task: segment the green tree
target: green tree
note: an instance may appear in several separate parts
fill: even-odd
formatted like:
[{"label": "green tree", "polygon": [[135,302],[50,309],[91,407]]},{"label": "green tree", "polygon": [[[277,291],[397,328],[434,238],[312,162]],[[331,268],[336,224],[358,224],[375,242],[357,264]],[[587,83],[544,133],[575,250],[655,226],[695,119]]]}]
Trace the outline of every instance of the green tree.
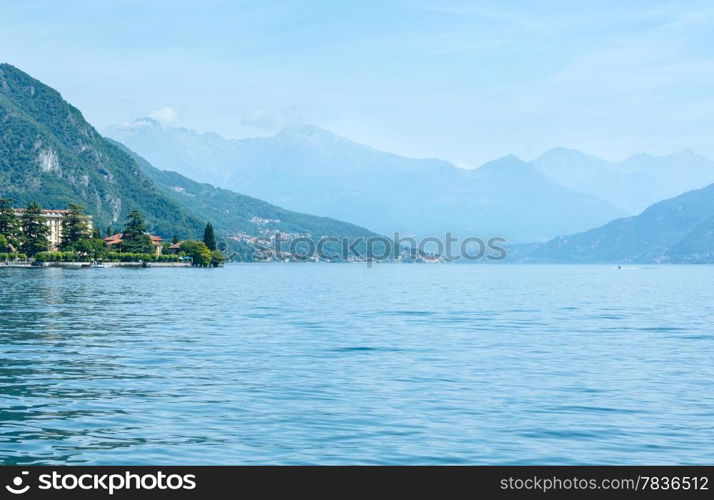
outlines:
[{"label": "green tree", "polygon": [[74,250],[81,255],[86,256],[92,259],[98,259],[106,257],[107,251],[103,239],[92,238],[79,241],[79,242],[74,245]]},{"label": "green tree", "polygon": [[88,218],[84,212],[84,207],[77,204],[70,204],[68,208],[69,210],[64,216],[62,222],[62,227],[61,248],[66,249],[70,248],[77,243],[84,240],[90,239],[92,235],[89,224]]},{"label": "green tree", "polygon": [[205,243],[193,240],[187,240],[182,243],[180,249],[183,252],[188,256],[192,258],[193,266],[206,267],[211,266],[213,258],[211,250],[205,245]]},{"label": "green tree", "polygon": [[141,253],[150,254],[155,252],[154,247],[148,234],[144,220],[140,212],[134,210],[129,213],[127,224],[123,233],[122,242],[122,251],[129,253]]},{"label": "green tree", "polygon": [[179,241],[179,239],[177,235],[175,233],[172,239],[172,244],[176,245]]},{"label": "green tree", "polygon": [[216,250],[216,242],[214,233],[214,229],[211,223],[207,223],[204,232],[203,240],[204,244],[208,247],[208,249],[212,251]]},{"label": "green tree", "polygon": [[21,247],[22,251],[31,257],[40,252],[47,251],[50,245],[48,238],[50,230],[45,222],[40,205],[35,202],[30,202],[20,217],[21,229],[22,227]]},{"label": "green tree", "polygon": [[106,230],[105,237],[107,237],[111,236],[115,234],[112,229],[111,226],[107,226]]},{"label": "green tree", "polygon": [[10,246],[10,244],[6,237],[4,235],[0,234],[0,253],[10,253],[12,250]]},{"label": "green tree", "polygon": [[12,203],[10,199],[0,198],[0,235],[5,236],[8,244],[18,246],[20,234],[20,227],[18,219],[12,208]]},{"label": "green tree", "polygon": [[128,215],[128,219],[127,224],[125,228],[124,234],[143,234],[147,233],[147,229],[142,215],[138,210],[132,210]]},{"label": "green tree", "polygon": [[212,250],[212,264],[214,267],[218,267],[224,264],[225,260],[225,256],[224,256],[223,252],[222,252],[218,250],[214,250],[213,252]]}]

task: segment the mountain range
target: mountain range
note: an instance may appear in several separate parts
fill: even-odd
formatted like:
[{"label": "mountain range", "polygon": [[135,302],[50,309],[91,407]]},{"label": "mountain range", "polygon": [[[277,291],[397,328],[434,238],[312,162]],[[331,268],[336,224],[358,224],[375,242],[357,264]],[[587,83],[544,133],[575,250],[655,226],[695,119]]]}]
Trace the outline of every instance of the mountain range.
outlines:
[{"label": "mountain range", "polygon": [[714,182],[714,162],[687,150],[663,156],[654,156],[647,154],[638,154],[618,163],[611,162],[570,149],[562,148],[553,148],[531,162],[539,172],[566,188],[590,194],[632,214],[638,214],[651,205],[659,201],[673,197],[693,189],[701,188]]},{"label": "mountain range", "polygon": [[181,238],[200,237],[206,222],[211,221],[219,232],[253,234],[274,229],[315,236],[368,236],[374,234],[366,229],[332,219],[295,213],[250,197],[200,184],[178,174],[158,171],[122,146],[105,139],[84,119],[80,111],[62,99],[59,93],[11,65],[0,63],[0,196],[12,198],[16,206],[22,206],[31,201],[36,201],[46,208],[64,208],[70,203],[82,203],[99,228],[121,225],[129,211],[138,210],[143,213],[150,230],[167,238],[178,234]]},{"label": "mountain range", "polygon": [[382,234],[442,235],[448,230],[458,236],[503,236],[512,241],[545,241],[557,235],[584,230],[628,213],[591,195],[566,188],[542,174],[532,165],[512,156],[499,159],[473,170],[462,169],[442,160],[407,158],[355,143],[318,127],[305,125],[291,126],[274,136],[239,140],[225,139],[213,133],[200,133],[184,128],[164,127],[152,119],[144,118],[129,124],[112,127],[104,131],[106,135],[126,145],[160,169],[175,171],[200,181],[248,194],[290,209],[347,220]]},{"label": "mountain range", "polygon": [[146,160],[120,143],[107,139],[133,158],[147,177],[154,183],[163,195],[194,213],[200,214],[211,221],[218,229],[231,235],[242,233],[250,235],[259,235],[265,230],[314,236],[333,236],[350,238],[372,236],[376,234],[367,229],[330,218],[309,215],[286,210],[261,200],[193,180],[175,172],[156,169]]},{"label": "mountain range", "polygon": [[693,264],[714,263],[714,183],[704,188],[693,190],[673,198],[655,203],[637,216],[617,219],[597,228],[573,235],[558,237],[544,244],[516,246],[509,249],[509,261],[526,262],[580,263],[689,263]]},{"label": "mountain range", "polygon": [[[10,65],[0,63],[0,196],[10,196],[18,206],[36,200],[47,208],[62,208],[75,201],[84,204],[98,227],[120,224],[131,209],[144,212],[150,230],[163,236],[199,237],[207,220],[213,222],[219,232],[259,236],[273,230],[316,236],[370,236],[376,234],[358,225],[297,212],[205,182],[213,177],[215,184],[243,185],[246,189],[316,213],[327,211],[351,220],[363,221],[387,235],[394,228],[403,234],[451,231],[457,234],[510,237],[509,262],[636,263],[714,263],[714,183],[703,186],[711,176],[712,162],[687,151],[661,157],[638,155],[616,165],[571,150],[553,149],[530,163],[509,155],[472,170],[461,169],[441,160],[413,160],[359,145],[317,127],[293,126],[272,137],[233,141],[184,129],[169,129],[146,119],[121,128],[125,144],[101,136],[59,93]],[[173,151],[178,171],[192,169],[198,181],[149,161],[126,145],[135,142],[152,151]],[[637,215],[625,216],[652,200],[656,201]],[[156,153],[158,161],[172,163],[171,159]],[[151,136],[157,147],[139,140]]]}]

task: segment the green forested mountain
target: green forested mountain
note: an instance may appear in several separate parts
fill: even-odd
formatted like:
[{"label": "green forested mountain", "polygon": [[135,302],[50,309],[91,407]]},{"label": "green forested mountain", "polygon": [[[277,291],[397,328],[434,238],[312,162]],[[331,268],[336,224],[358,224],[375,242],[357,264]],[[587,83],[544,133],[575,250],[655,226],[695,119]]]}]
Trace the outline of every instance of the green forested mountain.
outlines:
[{"label": "green forested mountain", "polygon": [[94,218],[95,226],[102,228],[123,224],[129,211],[136,210],[144,214],[148,229],[167,238],[177,234],[182,238],[200,238],[207,221],[213,222],[219,230],[252,234],[265,225],[264,220],[279,220],[274,228],[288,232],[353,236],[371,234],[365,229],[331,219],[290,212],[252,198],[194,182],[177,174],[159,171],[144,162],[139,166],[135,157],[122,146],[104,139],[83,117],[79,111],[64,100],[58,92],[9,64],[0,64],[0,196],[12,198],[15,206],[23,206],[30,201],[37,201],[45,208],[64,208],[70,203],[81,203]]},{"label": "green forested mountain", "polygon": [[129,211],[138,210],[145,214],[150,229],[161,234],[181,233],[199,236],[205,221],[188,214],[184,208],[162,195],[153,183],[143,175],[133,159],[128,155],[103,139],[85,120],[78,110],[63,100],[59,93],[12,66],[0,63],[0,195],[11,197],[18,207],[35,200],[46,208],[64,208],[71,202],[82,203],[99,227],[122,222]]}]

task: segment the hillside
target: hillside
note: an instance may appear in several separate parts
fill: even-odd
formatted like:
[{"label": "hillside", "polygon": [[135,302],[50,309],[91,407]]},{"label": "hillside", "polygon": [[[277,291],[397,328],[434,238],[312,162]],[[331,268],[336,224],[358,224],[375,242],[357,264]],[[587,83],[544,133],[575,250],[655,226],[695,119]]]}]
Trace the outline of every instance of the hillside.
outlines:
[{"label": "hillside", "polygon": [[12,66],[0,64],[0,195],[12,198],[15,205],[21,206],[30,201],[37,201],[45,208],[63,208],[73,202],[81,203],[94,218],[96,226],[102,228],[123,223],[128,212],[135,209],[143,213],[150,230],[167,238],[178,234],[181,238],[200,237],[207,221],[212,221],[219,231],[255,234],[266,228],[301,234],[343,236],[372,235],[368,230],[332,219],[291,212],[259,200],[192,181],[178,174],[159,171],[123,147],[102,137],[83,117],[80,111],[64,101],[59,93]]},{"label": "hillside", "polygon": [[0,194],[11,198],[19,207],[30,201],[37,201],[45,208],[63,208],[72,202],[82,203],[95,220],[95,224],[100,227],[123,222],[127,213],[135,209],[144,213],[150,230],[163,235],[178,234],[199,235],[206,220],[188,214],[181,206],[161,194],[150,180],[142,174],[136,163],[130,156],[106,141],[84,119],[80,111],[64,101],[59,93],[14,67],[7,64],[0,64],[0,186]]},{"label": "hillside", "polygon": [[587,229],[624,215],[621,211],[589,195],[571,191],[550,181],[535,170],[532,165],[511,155],[488,163],[472,171],[467,171],[468,177],[463,180],[460,187],[454,186],[452,190],[460,195],[458,205],[452,202],[452,210],[465,210],[479,224],[472,229],[480,228],[488,234],[498,235],[503,227],[508,228],[511,234],[522,235],[512,241],[546,241],[555,235],[573,232],[573,228]]},{"label": "hillside", "polygon": [[199,183],[175,172],[160,170],[154,167],[147,161],[121,144],[108,139],[134,158],[144,174],[152,180],[163,194],[187,209],[191,213],[202,214],[213,222],[218,231],[228,233],[245,233],[251,235],[259,235],[264,229],[277,230],[287,233],[296,233],[309,234],[317,237],[326,235],[347,237],[368,236],[375,234],[367,229],[326,217],[319,217],[289,211],[263,201],[204,183]]},{"label": "hillside", "polygon": [[690,263],[694,264],[705,263],[714,263],[714,214],[698,224],[683,238],[668,249],[666,256],[669,261],[680,263]]},{"label": "hillside", "polygon": [[[466,170],[440,160],[407,158],[373,149],[314,126],[292,126],[271,137],[236,140],[225,139],[213,133],[200,133],[184,128],[164,127],[152,119],[140,119],[133,123],[109,128],[104,133],[136,151],[158,168],[175,171],[196,179],[263,199],[292,210],[334,217],[370,228],[382,234],[398,231],[403,235],[442,236],[449,231],[461,237],[493,235],[504,236],[514,241],[545,241],[557,235],[587,229],[628,213],[590,195],[572,191],[538,173],[533,167],[513,158],[502,159],[485,168]],[[510,162],[519,163],[523,168],[507,168]]]},{"label": "hillside", "polygon": [[543,245],[515,247],[510,255],[509,261],[571,263],[714,263],[714,183],[702,189],[691,191],[674,198],[656,203],[637,216],[619,219],[597,228],[582,233],[556,238]]}]

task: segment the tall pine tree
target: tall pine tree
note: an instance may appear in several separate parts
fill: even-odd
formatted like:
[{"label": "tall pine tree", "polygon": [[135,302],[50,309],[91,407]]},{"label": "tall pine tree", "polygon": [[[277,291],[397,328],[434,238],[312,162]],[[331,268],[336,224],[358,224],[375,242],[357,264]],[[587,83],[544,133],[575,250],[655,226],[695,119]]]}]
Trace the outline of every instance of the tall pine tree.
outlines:
[{"label": "tall pine tree", "polygon": [[213,227],[211,223],[207,223],[204,233],[203,241],[210,251],[216,250],[216,242]]},{"label": "tall pine tree", "polygon": [[19,247],[20,227],[19,221],[12,208],[12,203],[10,199],[0,198],[0,234],[5,237],[7,244]]},{"label": "tall pine tree", "polygon": [[153,253],[155,250],[147,231],[143,218],[140,212],[134,210],[129,213],[126,227],[123,233],[122,242],[122,251],[130,253]]},{"label": "tall pine tree", "polygon": [[22,231],[21,242],[22,251],[29,256],[33,256],[38,253],[49,249],[50,243],[48,237],[50,230],[42,214],[42,208],[35,202],[30,202],[20,217]]},{"label": "tall pine tree", "polygon": [[71,247],[80,241],[90,239],[92,235],[91,232],[88,218],[84,212],[84,207],[76,204],[70,204],[68,208],[69,210],[64,216],[62,222],[61,249],[66,249]]}]

